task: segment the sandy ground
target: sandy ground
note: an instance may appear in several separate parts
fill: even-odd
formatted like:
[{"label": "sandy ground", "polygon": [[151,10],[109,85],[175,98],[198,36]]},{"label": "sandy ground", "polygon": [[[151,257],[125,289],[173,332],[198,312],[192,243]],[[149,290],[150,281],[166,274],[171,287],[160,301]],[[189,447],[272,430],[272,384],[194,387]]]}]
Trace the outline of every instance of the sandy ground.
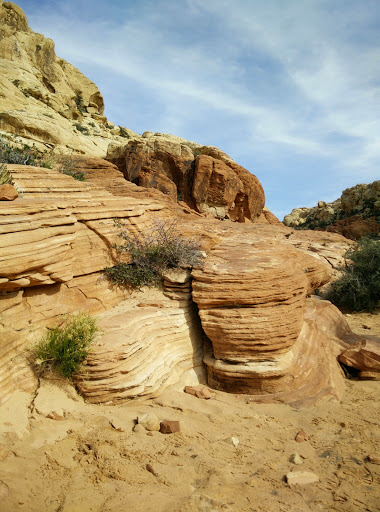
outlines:
[{"label": "sandy ground", "polygon": [[[87,405],[68,382],[42,379],[37,393],[33,395],[19,392],[0,409],[0,512],[109,512],[142,511],[146,512],[281,511],[303,512],[308,511],[380,511],[380,465],[368,462],[367,455],[380,456],[380,407],[379,382],[346,380],[346,395],[341,402],[324,400],[312,407],[296,409],[286,405],[252,404],[247,397],[214,391],[211,400],[203,400],[184,393],[180,386],[169,389],[158,399],[115,406]],[[180,420],[181,431],[173,434],[133,430],[137,416],[151,411],[161,420]],[[379,335],[379,315],[360,314],[346,318],[359,334]],[[287,484],[284,477],[288,472],[310,471],[319,477],[319,482],[301,486]],[[309,439],[301,443],[295,441],[296,434],[302,429]],[[289,459],[297,453],[302,464],[293,464]]]}]

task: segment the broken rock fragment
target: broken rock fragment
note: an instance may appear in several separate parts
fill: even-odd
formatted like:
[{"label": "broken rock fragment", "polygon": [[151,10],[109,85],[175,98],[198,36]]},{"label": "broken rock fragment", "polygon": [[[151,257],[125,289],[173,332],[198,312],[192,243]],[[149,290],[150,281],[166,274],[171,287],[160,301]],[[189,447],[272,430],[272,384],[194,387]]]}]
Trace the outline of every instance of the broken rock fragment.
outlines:
[{"label": "broken rock fragment", "polygon": [[180,425],[179,421],[175,421],[165,420],[160,423],[160,429],[159,429],[162,434],[169,434],[173,433],[181,431],[180,430]]}]

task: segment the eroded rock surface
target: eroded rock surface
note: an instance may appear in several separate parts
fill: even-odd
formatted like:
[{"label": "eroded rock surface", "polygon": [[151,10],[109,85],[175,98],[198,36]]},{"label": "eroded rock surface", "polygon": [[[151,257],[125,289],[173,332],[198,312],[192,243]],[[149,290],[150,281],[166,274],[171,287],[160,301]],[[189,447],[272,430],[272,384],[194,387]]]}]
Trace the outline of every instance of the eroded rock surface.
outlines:
[{"label": "eroded rock surface", "polygon": [[103,97],[94,83],[82,74],[79,70],[63,59],[58,58],[55,53],[54,42],[40,34],[33,32],[22,9],[12,2],[0,2],[0,130],[20,136],[25,140],[30,140],[40,144],[58,147],[96,156],[105,156],[108,145],[111,141],[116,144],[124,141],[125,137],[138,136],[130,130],[123,129],[124,138],[120,136],[120,128],[111,125],[103,114],[104,108]]},{"label": "eroded rock surface", "polygon": [[175,201],[180,200],[200,212],[222,219],[228,218],[235,221],[244,222],[244,219],[255,220],[260,216],[263,210],[265,199],[262,187],[258,179],[248,171],[229,158],[226,154],[216,148],[202,145],[187,141],[178,137],[161,134],[149,134],[139,140],[131,140],[124,146],[110,146],[107,156],[108,160],[118,166],[126,179],[138,185],[159,190]]},{"label": "eroded rock surface", "polygon": [[[64,315],[84,311],[105,316],[101,319],[104,334],[87,362],[86,372],[77,376],[77,384],[88,400],[98,403],[158,395],[169,383],[190,376],[184,383],[192,385],[197,382],[206,335],[215,349],[205,357],[210,384],[223,389],[255,394],[258,399],[292,401],[317,398],[326,394],[337,395],[336,362],[327,342],[325,327],[311,327],[307,319],[306,296],[330,278],[335,246],[346,246],[338,235],[323,234],[329,245],[322,245],[318,233],[299,233],[295,239],[282,224],[221,222],[196,212],[183,202],[177,203],[158,190],[141,187],[124,180],[120,172],[113,164],[97,159],[78,162],[78,169],[87,174],[84,183],[53,170],[28,166],[9,165],[16,186],[23,190],[23,197],[0,206],[0,316],[1,320],[0,375],[0,400],[5,401],[16,389],[33,390],[35,382],[26,357],[28,348],[38,340],[46,326],[56,325]],[[137,303],[127,290],[111,286],[102,276],[103,268],[114,264],[113,244],[119,240],[114,218],[120,219],[133,232],[149,232],[156,219],[171,222],[175,219],[182,234],[200,237],[201,247],[207,254],[205,265],[193,271],[193,295],[190,290],[189,273],[165,274],[164,289],[153,295],[145,291]],[[199,318],[193,306],[192,298],[199,306]],[[315,373],[316,360],[324,370]],[[303,361],[296,369],[295,361]]]}]

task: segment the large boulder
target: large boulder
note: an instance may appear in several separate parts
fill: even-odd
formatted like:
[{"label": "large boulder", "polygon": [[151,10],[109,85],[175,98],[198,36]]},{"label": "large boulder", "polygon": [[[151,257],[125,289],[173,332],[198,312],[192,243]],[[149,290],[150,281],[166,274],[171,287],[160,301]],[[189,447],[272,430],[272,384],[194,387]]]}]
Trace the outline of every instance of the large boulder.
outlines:
[{"label": "large boulder", "polygon": [[260,217],[264,208],[265,198],[261,184],[257,178],[217,148],[197,144],[174,136],[147,132],[139,140],[133,139],[123,146],[110,145],[106,159],[118,166],[126,179],[138,185],[159,190],[173,200],[183,201],[190,207],[201,213],[212,215],[217,218],[243,222],[247,219],[253,221]]}]

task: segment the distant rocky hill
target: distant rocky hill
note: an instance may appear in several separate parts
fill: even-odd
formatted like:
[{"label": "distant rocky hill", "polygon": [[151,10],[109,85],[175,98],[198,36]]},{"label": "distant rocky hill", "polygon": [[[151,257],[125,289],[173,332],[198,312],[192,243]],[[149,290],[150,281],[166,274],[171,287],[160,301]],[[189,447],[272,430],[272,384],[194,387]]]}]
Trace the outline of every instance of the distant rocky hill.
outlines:
[{"label": "distant rocky hill", "polygon": [[24,12],[14,3],[0,1],[0,130],[17,135],[38,144],[73,150],[82,153],[88,153],[94,156],[105,156],[110,141],[122,143],[126,137],[135,134],[130,130],[113,126],[104,115],[104,100],[96,85],[71,64],[56,56],[53,41],[30,29]]},{"label": "distant rocky hill", "polygon": [[290,214],[285,216],[283,221],[285,225],[297,229],[313,229],[324,230],[343,234],[345,237],[356,240],[367,234],[380,232],[380,182],[379,180],[369,184],[360,184],[344,190],[340,198],[331,203],[319,201],[317,206],[310,208],[294,208]]}]

